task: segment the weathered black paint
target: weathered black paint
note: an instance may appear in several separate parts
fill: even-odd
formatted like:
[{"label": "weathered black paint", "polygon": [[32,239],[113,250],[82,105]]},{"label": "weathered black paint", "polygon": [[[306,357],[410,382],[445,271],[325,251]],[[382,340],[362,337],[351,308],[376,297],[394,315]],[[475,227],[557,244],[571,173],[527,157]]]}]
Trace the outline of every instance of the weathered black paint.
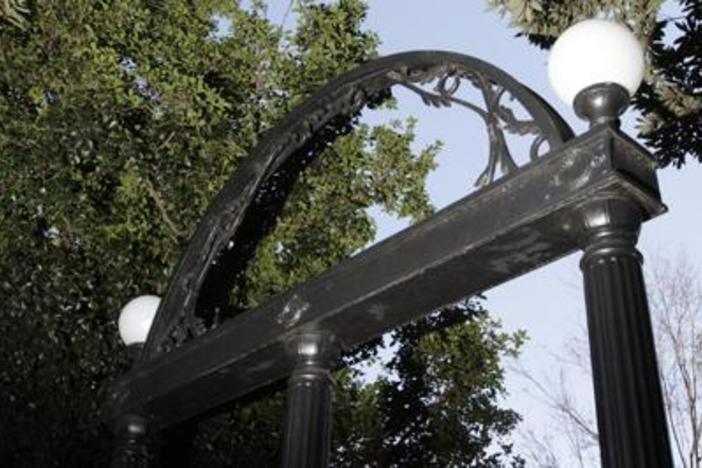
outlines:
[{"label": "weathered black paint", "polygon": [[287,468],[323,468],[328,466],[332,424],[332,387],[330,371],[339,352],[338,344],[333,336],[322,332],[308,331],[292,336],[288,343],[288,351],[295,361],[295,366],[288,382],[287,407],[283,444],[283,454],[282,467]]},{"label": "weathered black paint", "polygon": [[[211,205],[174,274],[141,357],[141,363],[111,389],[111,403],[116,415],[139,415],[137,421],[152,421],[155,429],[172,426],[290,375],[283,465],[289,467],[327,465],[331,401],[327,354],[290,352],[290,343],[310,345],[312,338],[350,348],[445,305],[499,284],[581,248],[586,248],[583,262],[603,464],[605,468],[672,467],[639,256],[634,247],[640,223],[663,212],[653,162],[648,152],[617,130],[615,123],[628,97],[618,85],[593,86],[576,99],[579,114],[591,120],[591,130],[578,138],[542,99],[497,68],[473,58],[442,52],[418,52],[388,57],[368,64],[331,82],[263,138]],[[431,105],[453,104],[459,77],[469,80],[484,94],[487,110],[461,103],[484,118],[490,137],[489,164],[480,178],[481,189],[418,224],[269,301],[208,331],[195,317],[201,293],[216,284],[219,291],[228,291],[226,279],[210,267],[224,247],[242,228],[242,222],[267,182],[332,118],[353,115],[367,102],[393,85],[406,85]],[[530,154],[532,162],[517,169],[503,143],[502,122],[521,132],[538,134]],[[141,425],[126,433],[115,460],[134,460],[115,466],[142,466],[150,460]],[[498,103],[506,91],[523,105],[534,120],[518,121]],[[435,94],[414,88],[419,84],[439,79]],[[551,151],[540,158],[536,152],[542,141],[548,141]],[[507,175],[494,183],[496,166],[502,166]]]},{"label": "weathered black paint", "polygon": [[294,364],[285,351],[285,340],[297,331],[311,328],[330,332],[347,348],[363,342],[447,304],[497,285],[579,249],[581,241],[579,205],[603,192],[619,194],[639,206],[646,217],[661,213],[665,208],[660,204],[654,169],[655,164],[641,147],[614,129],[598,126],[560,149],[438,212],[430,218],[380,243],[318,276],[225,323],[217,329],[136,367],[113,389],[114,403],[118,412],[143,412],[166,426],[182,421],[290,375]]},{"label": "weathered black paint", "polygon": [[[435,106],[461,105],[470,109],[483,118],[490,141],[490,152],[486,169],[478,180],[482,186],[494,181],[497,165],[507,172],[516,168],[506,148],[503,129],[536,135],[530,156],[534,159],[542,142],[547,142],[552,151],[572,137],[572,131],[556,112],[536,94],[503,71],[484,61],[460,54],[437,51],[420,51],[393,55],[369,62],[335,79],[315,93],[302,105],[289,114],[280,124],[265,133],[210,205],[176,268],[159,308],[141,356],[141,362],[179,346],[193,337],[209,332],[198,311],[207,303],[209,309],[225,310],[228,306],[228,292],[236,278],[246,267],[246,259],[254,252],[261,233],[260,228],[246,224],[251,211],[264,212],[270,209],[263,201],[267,196],[269,183],[291,166],[301,167],[311,151],[309,146],[331,121],[356,115],[367,102],[376,102],[394,86],[413,87],[427,104]],[[486,110],[453,97],[462,79],[477,85],[484,99]],[[522,105],[532,120],[516,120],[505,102],[499,102],[506,94]],[[423,92],[416,86],[437,80],[436,92]],[[267,224],[268,220],[254,217],[256,223]],[[253,237],[249,234],[241,236],[241,232],[254,231]]]},{"label": "weathered black paint", "polygon": [[131,414],[125,414],[118,419],[115,429],[115,446],[111,463],[111,468],[154,468],[159,466],[157,452],[156,442],[153,432],[145,418]]},{"label": "weathered black paint", "polygon": [[644,216],[639,206],[624,198],[603,194],[603,198],[589,202],[581,209],[584,229],[584,255],[581,262],[584,279],[594,388],[603,468],[673,468],[649,312],[641,267],[642,257],[635,247],[641,222]]}]

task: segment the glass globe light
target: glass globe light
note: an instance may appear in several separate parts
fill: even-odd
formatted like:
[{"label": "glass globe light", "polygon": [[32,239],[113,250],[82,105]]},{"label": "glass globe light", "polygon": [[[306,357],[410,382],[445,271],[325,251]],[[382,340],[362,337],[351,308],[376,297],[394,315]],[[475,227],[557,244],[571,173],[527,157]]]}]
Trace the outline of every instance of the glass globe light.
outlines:
[{"label": "glass globe light", "polygon": [[119,334],[124,343],[128,346],[135,344],[143,344],[146,340],[160,302],[160,297],[152,295],[143,295],[133,299],[126,304],[121,311],[118,321]]},{"label": "glass globe light", "polygon": [[577,94],[584,89],[598,84],[611,83],[618,84],[627,90],[630,97],[636,92],[643,78],[644,70],[644,52],[642,46],[632,32],[625,26],[611,21],[596,19],[589,19],[575,24],[564,31],[551,49],[548,66],[548,73],[551,84],[557,96],[571,106]]}]

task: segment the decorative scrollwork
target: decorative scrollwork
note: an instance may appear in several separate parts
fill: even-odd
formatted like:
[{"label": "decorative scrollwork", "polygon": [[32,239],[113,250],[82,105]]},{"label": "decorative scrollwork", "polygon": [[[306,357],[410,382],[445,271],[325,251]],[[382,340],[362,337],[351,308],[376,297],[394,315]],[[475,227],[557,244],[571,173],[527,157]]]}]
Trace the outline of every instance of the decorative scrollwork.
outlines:
[{"label": "decorative scrollwork", "polygon": [[[529,152],[532,160],[538,157],[540,147],[546,142],[552,150],[573,136],[571,129],[540,97],[496,67],[470,56],[438,51],[420,51],[394,55],[375,60],[337,78],[311,96],[307,102],[292,112],[276,127],[265,133],[210,205],[181,259],[161,303],[140,358],[142,362],[160,353],[169,351],[185,342],[216,327],[228,306],[228,292],[245,271],[248,261],[277,214],[297,175],[321,150],[317,142],[325,139],[316,137],[326,131],[334,131],[333,122],[350,121],[366,104],[381,102],[395,84],[403,86],[417,93],[426,104],[437,107],[460,105],[480,116],[486,125],[490,147],[487,166],[476,182],[481,187],[494,181],[498,167],[503,174],[513,171],[517,166],[507,147],[505,132],[518,135],[536,135]],[[484,108],[457,96],[464,80],[482,93]],[[530,114],[531,120],[520,120],[502,100],[507,94]],[[211,316],[205,320],[198,309],[208,308]],[[422,86],[437,81],[431,92]]]},{"label": "decorative scrollwork", "polygon": [[[436,67],[418,72],[407,68],[392,71],[388,74],[395,84],[405,87],[418,95],[426,105],[439,108],[457,105],[469,109],[482,119],[486,126],[490,149],[487,166],[477,179],[475,185],[482,188],[495,180],[497,167],[504,176],[518,167],[506,143],[505,132],[517,135],[535,134],[530,150],[530,160],[538,159],[539,148],[547,140],[536,120],[519,120],[512,109],[501,102],[508,89],[478,71],[472,70],[461,70],[454,66],[442,64]],[[465,80],[480,91],[484,101],[485,109],[457,96],[461,83]],[[420,86],[436,81],[433,91],[429,91]]]}]

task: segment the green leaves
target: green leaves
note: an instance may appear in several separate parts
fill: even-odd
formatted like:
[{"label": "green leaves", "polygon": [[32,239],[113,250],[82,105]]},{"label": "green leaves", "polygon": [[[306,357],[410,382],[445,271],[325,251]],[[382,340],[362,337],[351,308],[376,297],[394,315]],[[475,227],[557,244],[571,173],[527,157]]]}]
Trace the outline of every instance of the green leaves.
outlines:
[{"label": "green leaves", "polygon": [[677,18],[668,18],[663,15],[663,0],[599,0],[584,2],[564,2],[552,0],[487,0],[488,5],[501,14],[509,17],[511,26],[519,30],[518,35],[525,35],[530,42],[542,48],[549,48],[564,29],[577,21],[596,16],[603,16],[627,24],[640,39],[647,53],[647,68],[644,82],[632,102],[642,114],[638,123],[639,136],[651,147],[656,157],[662,165],[672,164],[678,167],[682,166],[688,156],[702,162],[702,147],[699,130],[702,119],[702,98],[699,91],[702,86],[700,63],[702,59],[702,9],[698,0],[678,0],[678,5],[683,15]]},{"label": "green leaves", "polygon": [[499,331],[499,323],[490,319],[478,301],[471,300],[447,308],[399,330],[393,336],[398,351],[387,366],[399,379],[399,384],[386,383],[381,393],[385,399],[384,407],[386,429],[385,450],[392,463],[398,466],[427,466],[433,464],[444,466],[522,466],[521,458],[513,454],[507,435],[521,418],[513,411],[500,408],[497,403],[499,397],[504,394],[502,359],[517,354],[524,340],[523,332],[508,334]]},{"label": "green leaves", "polygon": [[656,16],[664,0],[596,0],[585,2],[564,2],[552,0],[487,0],[488,5],[502,15],[509,17],[510,25],[528,36],[530,41],[541,47],[549,47],[566,28],[578,21],[598,16],[608,17],[615,20],[626,23],[642,38],[651,33]]},{"label": "green leaves", "polygon": [[[685,162],[688,156],[702,162],[702,141],[699,130],[702,124],[702,42],[702,4],[692,0],[684,0],[679,3],[685,17],[674,19],[663,19],[655,25],[655,31],[649,43],[650,70],[646,80],[635,98],[634,104],[642,111],[639,130],[644,141],[655,150],[655,154],[662,165],[671,164],[680,168]],[[665,33],[666,30],[673,31],[676,38],[671,42]]]},{"label": "green leaves", "polygon": [[[110,451],[109,418],[103,410],[110,381],[129,366],[124,347],[117,341],[116,321],[119,309],[138,293],[162,294],[183,247],[209,203],[261,135],[318,86],[376,55],[377,37],[362,27],[367,7],[361,0],[298,3],[298,27],[286,32],[266,19],[259,5],[247,10],[232,1],[50,0],[33,3],[29,13],[20,1],[1,3],[0,108],[0,278],[0,399],[0,418],[11,431],[0,438],[0,451],[9,466],[104,466]],[[374,205],[398,216],[418,220],[433,212],[424,185],[441,145],[415,149],[413,120],[370,127],[349,119],[320,136],[321,155],[301,173],[276,225],[262,241],[241,283],[231,295],[236,309],[245,309],[324,270],[364,248],[375,236],[375,226],[366,209]],[[427,372],[426,398],[434,398],[448,377],[463,378],[461,388],[487,392],[481,412],[501,418],[500,435],[513,426],[514,415],[492,412],[500,386],[499,357],[510,349],[511,340],[482,342],[481,333],[495,330],[496,324],[483,323],[442,344],[431,338],[402,338],[403,354],[391,369],[418,362],[413,378]],[[226,413],[200,425],[194,456],[205,466],[231,464],[231,453],[274,464],[283,402],[275,391],[251,403],[238,403]],[[362,383],[352,369],[337,374],[339,447],[347,447],[339,464],[372,459],[372,451],[385,449],[386,431],[401,424],[410,413],[398,407],[388,414],[388,396],[399,390],[389,380]],[[440,367],[444,355],[466,356],[460,337],[472,340],[470,349],[492,366],[487,378],[470,383],[477,375]],[[461,445],[445,441],[433,449],[443,457],[481,457],[493,429],[487,425],[477,449],[462,455]],[[440,411],[463,411],[458,396]],[[217,19],[232,23],[229,33],[218,34]],[[10,20],[10,6],[25,20]]]},{"label": "green leaves", "polygon": [[284,290],[318,274],[368,245],[374,239],[375,227],[366,210],[375,204],[381,206],[390,213],[418,220],[432,211],[424,186],[425,177],[433,167],[438,145],[427,148],[415,156],[410,145],[414,138],[412,121],[406,127],[396,121],[392,126],[370,128],[364,125],[358,126],[354,132],[339,138],[300,176],[274,230],[260,245],[256,255],[257,260],[247,274],[247,304],[251,306],[267,296]]},{"label": "green leaves", "polygon": [[30,12],[26,0],[2,0],[0,3],[0,21],[5,22],[19,29],[25,29],[27,25],[27,16]]}]

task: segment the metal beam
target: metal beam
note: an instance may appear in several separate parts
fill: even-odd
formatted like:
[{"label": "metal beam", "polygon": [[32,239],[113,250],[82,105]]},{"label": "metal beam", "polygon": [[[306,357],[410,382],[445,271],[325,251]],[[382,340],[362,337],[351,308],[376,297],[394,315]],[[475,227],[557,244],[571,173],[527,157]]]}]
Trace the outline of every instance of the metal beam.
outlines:
[{"label": "metal beam", "polygon": [[603,126],[596,127],[539,160],[526,165],[506,177],[441,210],[428,219],[393,236],[304,283],[231,320],[212,331],[171,352],[140,365],[114,386],[111,396],[117,415],[133,412],[152,418],[157,425],[170,426],[291,375],[294,363],[285,350],[286,337],[303,330],[321,330],[333,334],[346,349],[398,327],[444,305],[498,285],[578,249],[583,237],[577,208],[597,195],[612,194],[628,199],[642,209],[644,220],[665,211],[659,196],[654,163],[643,148],[618,131]]}]

